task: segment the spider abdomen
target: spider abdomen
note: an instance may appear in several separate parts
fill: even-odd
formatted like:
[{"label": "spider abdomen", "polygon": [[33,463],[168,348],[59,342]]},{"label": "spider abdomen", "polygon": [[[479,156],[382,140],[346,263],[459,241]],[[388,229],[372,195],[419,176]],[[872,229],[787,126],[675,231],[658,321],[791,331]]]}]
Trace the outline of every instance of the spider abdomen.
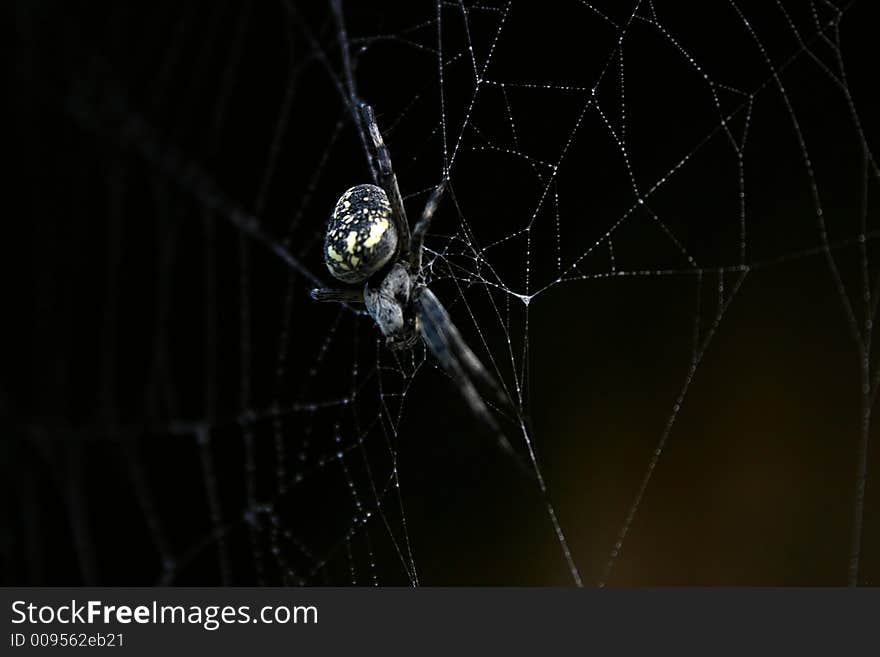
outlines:
[{"label": "spider abdomen", "polygon": [[324,245],[324,259],[329,271],[335,278],[348,283],[362,282],[381,269],[395,254],[398,238],[392,215],[391,206],[383,189],[370,183],[351,187],[339,199],[330,218]]}]

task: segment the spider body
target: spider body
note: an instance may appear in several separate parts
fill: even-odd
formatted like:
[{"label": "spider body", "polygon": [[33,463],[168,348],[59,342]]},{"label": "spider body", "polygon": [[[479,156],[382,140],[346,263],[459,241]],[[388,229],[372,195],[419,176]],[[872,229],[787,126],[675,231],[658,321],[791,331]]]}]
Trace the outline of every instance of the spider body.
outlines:
[{"label": "spider body", "polygon": [[357,283],[365,280],[384,267],[395,254],[398,242],[397,233],[392,216],[391,206],[384,190],[374,185],[366,184],[352,187],[340,197],[331,216],[325,237],[324,258],[329,271],[336,278],[347,283]]},{"label": "spider body", "polygon": [[414,288],[412,278],[404,265],[397,263],[374,285],[367,283],[364,290],[364,300],[367,311],[376,323],[381,332],[385,337],[387,346],[394,350],[411,348],[417,340],[418,319],[411,304],[413,293],[422,291],[418,285]]},{"label": "spider body", "polygon": [[329,271],[336,278],[347,283],[363,283],[363,287],[339,289],[312,289],[311,296],[316,300],[364,305],[392,350],[411,349],[421,339],[443,369],[458,385],[471,410],[499,435],[503,435],[479,392],[478,387],[490,393],[499,405],[509,406],[508,399],[491,375],[464,341],[437,297],[421,280],[422,244],[438,203],[445,189],[445,180],[430,195],[420,218],[411,231],[389,154],[378,128],[372,108],[361,102],[354,107],[355,118],[366,136],[370,162],[376,184],[358,185],[347,190],[339,199],[331,216],[325,237],[324,258]]}]

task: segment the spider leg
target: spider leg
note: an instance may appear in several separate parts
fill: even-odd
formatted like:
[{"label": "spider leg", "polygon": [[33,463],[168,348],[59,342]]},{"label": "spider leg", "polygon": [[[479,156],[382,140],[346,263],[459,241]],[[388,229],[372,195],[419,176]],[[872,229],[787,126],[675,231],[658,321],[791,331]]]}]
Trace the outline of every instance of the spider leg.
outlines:
[{"label": "spider leg", "polygon": [[474,382],[476,380],[493,393],[503,405],[510,403],[498,384],[466,344],[444,308],[435,295],[427,287],[422,287],[416,293],[413,300],[419,320],[419,332],[431,352],[439,362],[441,366],[461,388],[462,394],[474,414],[495,433],[503,449],[518,458],[480,394]]},{"label": "spider leg", "polygon": [[399,252],[405,259],[409,259],[411,238],[409,226],[397,179],[393,169],[390,154],[376,122],[374,111],[369,104],[361,103],[359,109],[361,120],[366,129],[372,149],[372,158],[375,163],[377,180],[377,184],[384,189],[390,202],[398,236]]},{"label": "spider leg", "polygon": [[364,303],[363,290],[354,288],[338,289],[315,288],[310,291],[310,295],[313,300],[323,302],[351,303],[360,304]]},{"label": "spider leg", "polygon": [[421,268],[422,254],[422,249],[425,235],[428,231],[435,212],[444,192],[446,188],[446,181],[444,180],[434,189],[427,201],[422,214],[419,220],[415,225],[412,232],[410,262],[412,275],[417,275]]}]

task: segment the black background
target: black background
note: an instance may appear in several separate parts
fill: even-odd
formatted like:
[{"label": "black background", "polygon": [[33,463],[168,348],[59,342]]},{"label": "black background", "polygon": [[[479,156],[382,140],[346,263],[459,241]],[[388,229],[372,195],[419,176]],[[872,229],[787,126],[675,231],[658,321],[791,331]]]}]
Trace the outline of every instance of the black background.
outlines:
[{"label": "black background", "polygon": [[[366,179],[366,162],[334,80],[341,72],[336,26],[324,3],[20,3],[5,8],[16,34],[10,75],[12,196],[5,237],[9,253],[5,390],[3,579],[14,584],[287,583],[409,583],[389,533],[404,551],[400,507],[393,489],[382,501],[391,532],[377,514],[347,542],[340,539],[357,524],[348,477],[371,509],[370,481],[386,484],[396,452],[407,531],[422,584],[571,584],[541,496],[471,417],[450,382],[427,362],[410,382],[398,375],[413,368],[381,353],[389,414],[398,413],[400,389],[408,386],[396,436],[377,406],[376,378],[366,379],[355,405],[265,419],[270,406],[337,399],[351,391],[354,361],[361,377],[377,364],[375,327],[347,310],[310,303],[308,282],[229,219],[232,206],[257,215],[263,233],[326,281],[319,250],[326,216],[342,189]],[[877,180],[872,172],[863,212],[863,150],[876,144],[874,61],[865,1],[849,7],[840,23],[846,94],[829,74],[839,72],[836,54],[817,34],[809,5],[788,7],[809,54],[778,7],[756,2],[740,4],[761,46],[728,3],[653,4],[665,34],[642,19],[633,20],[624,44],[627,157],[642,195],[687,155],[687,160],[647,203],[694,257],[698,269],[686,261],[641,208],[615,231],[616,266],[650,275],[610,278],[605,242],[577,266],[584,279],[552,285],[529,304],[525,417],[572,553],[587,584],[598,582],[655,447],[672,417],[670,436],[610,579],[611,584],[845,584],[861,422],[860,361],[844,302],[864,321],[858,236],[864,215],[870,279]],[[487,83],[474,103],[430,247],[451,246],[456,278],[438,266],[432,286],[484,360],[487,344],[511,387],[507,336],[522,367],[524,304],[489,287],[511,323],[503,329],[483,285],[467,285],[477,265],[451,236],[467,225],[481,247],[512,234],[529,220],[543,189],[527,162],[485,148],[488,143],[556,162],[597,78],[599,104],[613,127],[621,124],[617,30],[634,10],[612,2],[598,14],[577,3],[512,4],[485,76],[488,80],[582,86],[581,92],[505,88],[518,126],[515,148],[500,87]],[[375,106],[413,219],[429,187],[443,176],[435,29],[431,3],[345,3],[360,95]],[[558,170],[565,263],[590,249],[636,201],[626,165],[600,114],[589,110]],[[451,2],[443,7],[443,55],[462,54],[443,72],[450,154],[473,96],[474,80],[461,9]],[[536,218],[528,260],[530,293],[555,280],[555,226],[549,202]],[[515,292],[526,291],[526,250],[521,236],[485,252],[494,272]],[[746,255],[740,253],[737,158],[718,125],[729,112],[735,135],[751,117],[745,149]],[[672,410],[690,367],[696,312],[704,340],[719,306],[736,289],[675,415]],[[869,476],[861,583],[876,583],[878,530],[875,496]],[[470,9],[467,22],[478,62],[486,61],[500,13]],[[844,294],[825,257],[805,159],[808,152]],[[248,532],[247,445],[254,446],[256,530]],[[206,498],[205,457],[218,491],[218,518]],[[209,178],[224,194],[219,207],[205,207]],[[704,83],[709,79],[754,93],[750,114],[746,96]],[[516,422],[505,425],[518,452],[526,453]],[[186,422],[213,427],[201,446]],[[847,98],[857,110],[865,138],[859,137]],[[815,10],[822,24],[834,15],[823,5]],[[347,473],[333,455],[346,446]],[[782,95],[764,55],[780,73]]]}]

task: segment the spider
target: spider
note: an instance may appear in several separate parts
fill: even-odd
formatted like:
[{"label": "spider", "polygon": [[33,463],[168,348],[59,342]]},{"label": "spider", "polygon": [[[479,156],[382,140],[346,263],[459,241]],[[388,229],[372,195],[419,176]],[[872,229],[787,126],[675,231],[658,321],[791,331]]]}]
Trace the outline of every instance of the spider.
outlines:
[{"label": "spider", "polygon": [[363,184],[350,188],[340,197],[330,218],[324,242],[324,260],[330,273],[338,280],[352,284],[364,283],[363,288],[313,289],[309,294],[316,301],[363,304],[385,338],[387,347],[395,351],[412,349],[421,339],[445,371],[460,388],[466,402],[474,414],[499,435],[500,430],[477,388],[487,391],[502,405],[507,405],[507,398],[493,377],[465,342],[437,297],[424,283],[421,274],[423,242],[438,204],[445,190],[445,181],[436,187],[428,199],[420,218],[411,231],[389,153],[380,133],[372,106],[358,102],[355,112],[366,133],[365,143],[376,184]]}]

